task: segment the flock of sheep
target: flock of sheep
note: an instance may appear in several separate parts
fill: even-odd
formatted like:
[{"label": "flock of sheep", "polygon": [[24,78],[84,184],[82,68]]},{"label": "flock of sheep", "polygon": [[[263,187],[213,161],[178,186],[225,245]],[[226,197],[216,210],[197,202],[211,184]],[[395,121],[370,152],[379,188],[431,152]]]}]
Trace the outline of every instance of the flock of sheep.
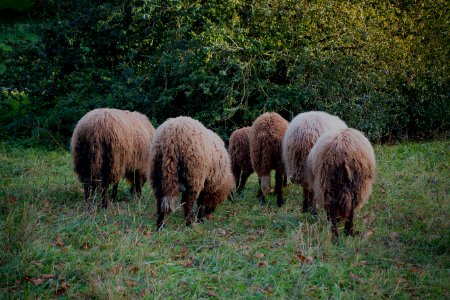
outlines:
[{"label": "flock of sheep", "polygon": [[101,194],[104,208],[108,206],[107,193],[109,186],[113,185],[111,198],[116,199],[118,183],[121,178],[126,178],[131,183],[131,192],[139,195],[146,180],[151,184],[157,200],[157,228],[161,229],[165,221],[165,215],[174,211],[179,207],[183,208],[187,226],[195,221],[193,205],[197,201],[197,221],[202,222],[211,218],[214,211],[230,194],[235,185],[239,194],[244,188],[248,177],[255,171],[259,179],[258,199],[264,204],[264,195],[272,192],[270,174],[275,169],[275,191],[278,206],[283,206],[282,188],[288,176],[293,183],[301,185],[303,189],[303,211],[316,213],[316,206],[323,207],[331,224],[333,238],[339,237],[337,223],[341,219],[345,221],[345,233],[353,235],[353,216],[369,198],[375,178],[375,159],[373,149],[369,141],[361,132],[350,128],[338,117],[322,112],[307,112],[298,114],[290,123],[275,112],[265,113],[257,118],[250,127],[241,128],[231,134],[227,150],[221,138],[198,121],[188,117],[169,118],[155,130],[146,116],[137,112],[103,108],[91,111],[81,118],[76,126],[71,141],[74,170],[83,185],[85,201],[97,191]]}]

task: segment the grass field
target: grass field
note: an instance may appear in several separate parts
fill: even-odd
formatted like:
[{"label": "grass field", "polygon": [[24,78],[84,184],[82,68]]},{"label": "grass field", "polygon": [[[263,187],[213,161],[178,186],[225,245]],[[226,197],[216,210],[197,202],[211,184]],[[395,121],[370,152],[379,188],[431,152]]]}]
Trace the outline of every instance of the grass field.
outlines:
[{"label": "grass field", "polygon": [[84,203],[81,188],[72,171],[70,154],[65,151],[51,151],[24,148],[0,142],[0,298],[53,298],[57,296],[71,298],[208,298],[235,299],[295,298],[371,299],[389,298],[450,299],[450,143],[441,141],[419,144],[414,143],[375,147],[378,164],[378,179],[369,202],[356,217],[355,225],[358,235],[352,238],[342,236],[337,244],[332,244],[330,230],[322,212],[316,217],[301,213],[301,188],[292,184],[284,189],[286,204],[281,208],[276,207],[275,197],[269,196],[267,206],[260,206],[256,200],[256,177],[252,176],[243,193],[235,202],[228,201],[218,208],[213,220],[185,228],[181,210],[171,215],[162,231],[155,232],[155,200],[147,184],[141,199],[130,199],[125,182],[120,185],[119,200],[106,210],[102,209],[99,201],[88,204]]}]

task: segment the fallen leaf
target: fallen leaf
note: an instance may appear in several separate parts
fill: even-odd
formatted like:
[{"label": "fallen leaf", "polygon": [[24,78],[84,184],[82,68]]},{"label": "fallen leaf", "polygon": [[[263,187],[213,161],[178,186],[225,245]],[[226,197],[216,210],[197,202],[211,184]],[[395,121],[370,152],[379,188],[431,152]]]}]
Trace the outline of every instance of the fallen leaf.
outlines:
[{"label": "fallen leaf", "polygon": [[367,265],[367,261],[363,260],[363,261],[356,262],[355,265],[356,266],[366,266]]},{"label": "fallen leaf", "polygon": [[306,259],[306,257],[305,256],[301,254],[297,254],[296,256],[300,261],[301,263],[305,263]]},{"label": "fallen leaf", "polygon": [[132,280],[127,280],[125,281],[128,287],[135,287],[138,283],[136,281]]},{"label": "fallen leaf", "polygon": [[56,243],[55,242],[56,246],[60,247],[64,247],[64,244],[62,240],[61,236],[57,235],[55,239]]},{"label": "fallen leaf", "polygon": [[368,239],[369,237],[373,235],[373,231],[371,230],[369,230],[365,232],[363,236],[364,239]]},{"label": "fallen leaf", "polygon": [[399,238],[400,236],[401,235],[397,232],[391,232],[389,235],[391,239],[394,239],[392,240]]},{"label": "fallen leaf", "polygon": [[71,285],[66,282],[62,280],[60,284],[55,293],[57,297],[58,296],[61,296],[65,294],[69,288],[70,286]]},{"label": "fallen leaf", "polygon": [[273,293],[273,288],[269,286],[264,289],[265,294],[270,295],[274,294]]},{"label": "fallen leaf", "polygon": [[207,295],[210,297],[217,297],[217,293],[216,293],[213,291],[208,291]]},{"label": "fallen leaf", "polygon": [[399,277],[397,281],[398,285],[399,284],[407,283],[407,280],[405,278],[401,277]]},{"label": "fallen leaf", "polygon": [[350,277],[355,280],[358,280],[359,282],[360,278],[358,275],[357,275],[351,272],[350,273]]},{"label": "fallen leaf", "polygon": [[257,253],[256,255],[255,253],[255,257],[259,259],[263,258],[265,255],[262,253]]},{"label": "fallen leaf", "polygon": [[146,288],[141,290],[139,294],[142,298],[143,297],[147,294],[152,292],[154,290],[150,287],[148,287]]},{"label": "fallen leaf", "polygon": [[308,263],[312,264],[314,262],[314,258],[311,256],[307,256],[306,259],[308,262]]},{"label": "fallen leaf", "polygon": [[32,278],[31,280],[35,286],[37,286],[41,285],[44,281],[42,278]]},{"label": "fallen leaf", "polygon": [[133,265],[128,268],[130,273],[133,274],[135,274],[141,269],[137,266],[133,266]]},{"label": "fallen leaf", "polygon": [[220,228],[217,230],[218,234],[219,234],[223,236],[225,236],[227,233],[228,232],[224,229]]},{"label": "fallen leaf", "polygon": [[425,272],[422,268],[414,266],[409,269],[410,272],[418,274],[418,275],[422,276],[426,273]]},{"label": "fallen leaf", "polygon": [[259,267],[266,267],[267,266],[267,262],[263,261],[260,261],[258,264]]},{"label": "fallen leaf", "polygon": [[188,268],[193,266],[192,262],[190,260],[186,260],[184,263],[184,267]]},{"label": "fallen leaf", "polygon": [[32,263],[30,264],[37,266],[37,267],[41,267],[42,266],[42,262],[40,261],[34,260],[30,262]]},{"label": "fallen leaf", "polygon": [[111,269],[111,273],[114,275],[119,274],[122,270],[122,266],[119,264],[114,265]]},{"label": "fallen leaf", "polygon": [[51,279],[55,277],[55,275],[53,274],[43,274],[40,276],[44,279]]},{"label": "fallen leaf", "polygon": [[211,214],[206,214],[206,219],[209,220],[213,219],[215,217]]}]

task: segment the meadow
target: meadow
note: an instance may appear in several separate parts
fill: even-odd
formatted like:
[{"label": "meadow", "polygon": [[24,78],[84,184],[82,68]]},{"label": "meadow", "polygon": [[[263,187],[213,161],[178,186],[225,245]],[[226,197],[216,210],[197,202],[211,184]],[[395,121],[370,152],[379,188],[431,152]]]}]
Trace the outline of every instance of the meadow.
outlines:
[{"label": "meadow", "polygon": [[257,179],[253,174],[243,193],[233,201],[228,200],[217,209],[213,220],[186,228],[181,210],[171,214],[162,231],[156,232],[156,202],[147,183],[140,198],[131,198],[125,181],[120,184],[118,202],[112,203],[108,209],[101,208],[100,198],[84,203],[81,187],[72,170],[70,153],[66,150],[50,151],[39,148],[25,148],[15,144],[0,142],[0,299],[29,298],[148,298],[152,299],[175,298],[261,299],[269,298],[384,299],[450,299],[450,168],[450,143],[446,140],[423,143],[405,143],[393,145],[375,145],[378,168],[377,180],[370,201],[359,213],[355,221],[356,237],[347,237],[342,234],[337,243],[332,243],[330,229],[322,210],[317,217],[301,213],[302,194],[300,186],[290,184],[283,190],[286,204],[278,209],[274,195],[268,197],[267,205],[261,206],[256,199]]}]

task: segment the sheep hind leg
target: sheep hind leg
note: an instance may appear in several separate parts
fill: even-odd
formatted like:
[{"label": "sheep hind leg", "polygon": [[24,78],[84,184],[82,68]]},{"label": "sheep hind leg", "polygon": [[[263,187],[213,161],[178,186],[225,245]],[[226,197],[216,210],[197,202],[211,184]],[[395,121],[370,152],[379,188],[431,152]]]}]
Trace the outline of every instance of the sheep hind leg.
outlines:
[{"label": "sheep hind leg", "polygon": [[239,186],[237,190],[238,194],[240,194],[244,188],[246,184],[247,179],[248,179],[251,174],[252,173],[248,173],[242,172],[240,180],[240,182]]},{"label": "sheep hind leg", "polygon": [[157,229],[158,231],[161,230],[164,224],[164,220],[165,214],[161,209],[162,197],[157,197],[157,210],[158,216],[156,224],[157,225]]},{"label": "sheep hind leg", "polygon": [[232,171],[234,179],[235,179],[235,185],[237,189],[238,193],[239,193],[241,185],[240,177],[241,173],[241,169],[239,167],[235,166]]},{"label": "sheep hind leg", "polygon": [[345,231],[346,235],[353,236],[354,236],[353,223],[354,213],[352,209],[348,218],[345,223]]},{"label": "sheep hind leg", "polygon": [[283,205],[284,201],[283,197],[282,196],[283,177],[283,172],[279,171],[276,171],[275,178],[275,192],[277,196],[277,203],[278,207],[281,207]]},{"label": "sheep hind leg", "polygon": [[112,190],[111,197],[112,201],[116,201],[117,197],[118,189],[118,182],[114,184]]},{"label": "sheep hind leg", "polygon": [[197,202],[198,210],[197,218],[197,222],[202,223],[204,223],[205,219],[205,205],[204,200],[203,193],[201,193],[198,198]]},{"label": "sheep hind leg", "polygon": [[182,198],[182,202],[184,213],[184,214],[186,221],[186,226],[190,226],[192,223],[194,219],[193,205],[195,201],[199,194],[192,191],[188,188],[185,192],[183,192]]},{"label": "sheep hind leg", "polygon": [[338,240],[339,236],[337,224],[337,215],[336,217],[337,211],[336,202],[332,199],[329,198],[328,200],[330,201],[330,211],[329,216],[331,221],[332,237],[332,238],[334,242]]},{"label": "sheep hind leg", "polygon": [[102,185],[101,188],[101,195],[103,208],[108,208],[108,204],[110,203],[108,203],[107,192],[108,186],[106,185]]},{"label": "sheep hind leg", "polygon": [[309,190],[304,186],[303,187],[303,203],[302,212],[304,213],[309,212],[311,208],[310,207],[311,191]]}]

